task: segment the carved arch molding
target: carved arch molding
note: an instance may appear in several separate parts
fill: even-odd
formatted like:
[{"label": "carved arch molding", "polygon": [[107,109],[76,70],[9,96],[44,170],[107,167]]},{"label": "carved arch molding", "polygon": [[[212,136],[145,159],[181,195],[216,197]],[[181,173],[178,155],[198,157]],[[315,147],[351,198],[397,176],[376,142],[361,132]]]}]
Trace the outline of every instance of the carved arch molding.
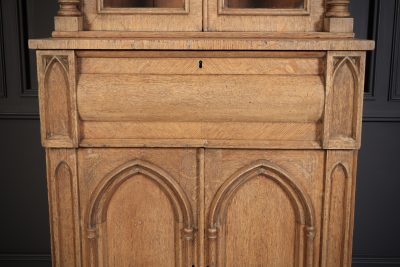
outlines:
[{"label": "carved arch molding", "polygon": [[187,266],[191,263],[191,259],[194,249],[194,226],[193,215],[191,205],[187,196],[181,187],[170,175],[160,168],[148,162],[140,160],[133,160],[121,166],[116,169],[103,179],[92,195],[88,216],[88,227],[87,231],[90,244],[90,258],[91,266],[108,266],[104,259],[107,259],[107,248],[101,245],[105,243],[102,239],[106,239],[107,234],[104,230],[104,226],[107,222],[107,213],[110,202],[114,194],[121,185],[129,179],[135,179],[136,175],[141,175],[157,184],[162,190],[168,198],[173,209],[176,228],[180,230],[174,235],[179,236],[176,249],[180,250],[176,255],[176,266]]},{"label": "carved arch molding", "polygon": [[332,107],[341,107],[332,119],[331,132],[330,138],[334,139],[343,137],[346,138],[357,139],[356,132],[358,114],[358,101],[357,97],[359,94],[358,90],[361,90],[359,78],[360,78],[360,57],[352,57],[346,56],[344,57],[335,57],[334,60],[333,83],[333,90]]},{"label": "carved arch molding", "polygon": [[211,203],[210,210],[208,216],[208,232],[207,234],[209,246],[208,258],[210,266],[225,266],[225,254],[223,243],[227,210],[232,199],[242,186],[254,178],[261,176],[267,179],[271,179],[285,194],[290,201],[294,211],[297,229],[296,230],[297,234],[295,240],[295,262],[299,262],[299,266],[313,266],[313,245],[315,233],[315,224],[314,211],[310,200],[304,190],[291,179],[290,176],[277,166],[265,160],[260,160],[238,171],[233,175],[220,187]]},{"label": "carved arch molding", "polygon": [[[68,110],[70,106],[69,92],[70,88],[68,77],[69,70],[68,69],[68,56],[46,56],[43,58],[44,68],[44,94],[46,105],[44,109],[45,113],[44,120],[46,131],[46,138],[51,139],[64,138],[69,139],[72,134],[71,131],[71,121],[70,114]],[[59,114],[64,114],[65,118],[59,119]]]}]

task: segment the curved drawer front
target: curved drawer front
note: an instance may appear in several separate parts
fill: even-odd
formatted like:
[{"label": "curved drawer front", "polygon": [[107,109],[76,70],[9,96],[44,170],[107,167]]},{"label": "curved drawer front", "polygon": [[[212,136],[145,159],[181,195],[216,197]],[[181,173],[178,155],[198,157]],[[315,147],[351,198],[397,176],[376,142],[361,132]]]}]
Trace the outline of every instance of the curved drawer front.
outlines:
[{"label": "curved drawer front", "polygon": [[80,76],[78,87],[78,107],[81,118],[88,121],[119,121],[208,122],[315,122],[321,118],[324,100],[324,87],[319,76],[283,76],[261,75],[122,75],[101,75],[85,74]]},{"label": "curved drawer front", "polygon": [[[84,138],[151,138],[158,139],[162,137],[144,129],[156,129],[163,134],[162,138],[193,139],[242,139],[237,132],[247,127],[257,132],[252,138],[264,140],[273,136],[267,133],[272,127],[278,132],[277,127],[285,128],[280,137],[274,137],[278,140],[285,139],[285,132],[291,132],[291,128],[306,129],[300,136],[287,135],[296,140],[315,140],[319,135],[318,126],[324,107],[324,81],[322,75],[322,62],[323,58],[321,53],[300,53],[296,58],[294,53],[239,53],[233,58],[227,53],[191,53],[189,57],[186,53],[172,53],[169,57],[152,53],[137,56],[133,53],[115,53],[103,58],[99,53],[90,54],[84,53],[78,62],[80,73],[78,78],[77,97],[79,115],[84,124]],[[117,127],[124,129],[113,135],[101,133],[101,129]],[[232,134],[223,133],[226,129],[231,129]],[[171,131],[171,127],[180,129]]]}]

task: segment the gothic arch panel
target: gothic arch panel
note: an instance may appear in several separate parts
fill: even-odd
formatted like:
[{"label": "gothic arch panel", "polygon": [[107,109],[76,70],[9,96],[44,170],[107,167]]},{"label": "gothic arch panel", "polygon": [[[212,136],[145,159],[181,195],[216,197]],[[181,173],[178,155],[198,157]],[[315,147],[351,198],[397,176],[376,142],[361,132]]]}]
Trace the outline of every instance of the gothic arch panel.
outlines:
[{"label": "gothic arch panel", "polygon": [[57,223],[53,229],[54,233],[58,240],[58,244],[59,248],[55,257],[56,265],[63,266],[75,265],[75,253],[76,249],[75,244],[75,239],[70,237],[70,233],[74,233],[76,227],[74,218],[75,214],[74,207],[73,178],[71,170],[67,163],[65,161],[61,161],[55,169],[54,178],[54,197],[55,199],[54,204],[56,209],[54,210],[56,217]]},{"label": "gothic arch panel", "polygon": [[[186,266],[192,262],[194,232],[192,208],[185,193],[178,183],[164,171],[151,163],[139,160],[134,160],[121,166],[104,178],[92,195],[88,218],[88,237],[90,241],[91,266],[108,266],[115,265],[122,266],[133,263],[138,266],[145,264],[147,266]],[[131,237],[124,239],[124,235]]]},{"label": "gothic arch panel", "polygon": [[51,57],[45,57],[45,67],[44,90],[44,101],[46,105],[44,110],[45,114],[46,138],[53,139],[68,138],[72,135],[71,130],[71,121],[69,108],[70,106],[69,92],[68,67],[67,57],[61,56],[55,56]]},{"label": "gothic arch panel", "polygon": [[355,138],[355,121],[357,114],[356,106],[357,102],[358,74],[355,59],[345,57],[337,61],[333,76],[333,88],[332,105],[336,110],[331,122],[331,138]]},{"label": "gothic arch panel", "polygon": [[[244,259],[248,261],[254,259],[254,264],[261,263],[266,266],[276,266],[291,265],[297,263],[301,266],[312,266],[313,258],[314,223],[314,212],[310,200],[303,190],[280,168],[267,161],[258,161],[240,170],[233,175],[219,188],[211,203],[208,219],[208,237],[209,245],[208,258],[210,266],[230,266],[239,262]],[[282,258],[275,255],[282,254],[282,248],[286,248],[287,255]],[[263,250],[247,249],[251,247]],[[291,245],[292,250],[288,249]]]},{"label": "gothic arch panel", "polygon": [[348,237],[346,230],[349,226],[349,219],[347,215],[347,208],[350,204],[350,197],[351,193],[350,188],[351,182],[347,168],[342,163],[338,163],[333,167],[330,178],[330,193],[328,199],[329,203],[329,207],[327,231],[327,236],[326,234],[327,242],[326,249],[327,253],[336,255],[327,258],[326,265],[327,267],[334,266],[347,266],[344,261],[348,258],[345,255],[347,247],[346,244]]}]

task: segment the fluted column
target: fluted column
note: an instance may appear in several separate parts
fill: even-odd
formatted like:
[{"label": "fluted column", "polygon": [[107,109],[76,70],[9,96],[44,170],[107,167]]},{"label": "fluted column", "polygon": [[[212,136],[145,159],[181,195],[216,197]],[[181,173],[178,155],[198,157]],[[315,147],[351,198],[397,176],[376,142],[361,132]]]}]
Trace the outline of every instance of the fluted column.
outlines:
[{"label": "fluted column", "polygon": [[325,31],[332,32],[353,32],[353,25],[354,21],[350,14],[349,9],[350,0],[327,0],[326,4],[326,8],[324,24]]}]

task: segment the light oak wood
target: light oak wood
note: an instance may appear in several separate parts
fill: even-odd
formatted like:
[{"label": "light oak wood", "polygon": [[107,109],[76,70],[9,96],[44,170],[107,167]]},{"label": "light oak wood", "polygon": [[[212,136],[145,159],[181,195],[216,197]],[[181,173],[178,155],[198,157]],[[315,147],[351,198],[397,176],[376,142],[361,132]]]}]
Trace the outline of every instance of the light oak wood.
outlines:
[{"label": "light oak wood", "polygon": [[82,243],[84,258],[83,266],[190,266],[195,263],[194,255],[196,246],[195,235],[197,227],[197,207],[199,174],[196,163],[197,154],[195,149],[83,149],[78,152],[79,164],[79,170],[83,178],[79,182],[82,230],[85,234]]},{"label": "light oak wood", "polygon": [[102,0],[102,6],[104,7],[119,8],[142,8],[144,7],[161,8],[165,7],[170,8],[178,8],[183,6],[184,2],[180,0],[174,0],[170,1],[164,0],[149,1],[127,0]]},{"label": "light oak wood", "polygon": [[342,151],[338,150],[327,152],[325,179],[324,213],[323,220],[323,239],[322,237],[323,246],[321,266],[351,266],[352,244],[352,234],[354,215],[355,182],[356,170],[356,153],[352,151]]},{"label": "light oak wood", "polygon": [[226,144],[226,140],[241,146],[247,144],[256,146],[263,142],[275,142],[279,144],[286,142],[294,147],[299,146],[303,148],[305,143],[309,142],[309,148],[315,148],[315,144],[320,147],[319,143],[322,135],[322,125],[314,123],[279,123],[215,122],[108,122],[83,122],[81,135],[82,139],[80,144],[98,143],[102,139],[104,145],[111,144],[115,145],[119,142],[122,146],[134,140],[138,143],[150,141],[162,144],[162,140],[171,140],[167,143],[172,145],[175,142],[191,144],[197,140],[202,140],[201,144],[207,146],[213,143],[222,145]]},{"label": "light oak wood", "polygon": [[206,192],[206,207],[208,215],[208,261],[210,266],[234,266],[238,263],[241,267],[248,263],[252,266],[314,266],[318,261],[319,251],[320,222],[316,218],[320,217],[322,206],[321,192],[323,187],[320,177],[323,171],[324,153],[320,151],[287,151],[227,150],[211,149],[206,151],[206,182],[209,186]]},{"label": "light oak wood", "polygon": [[374,50],[374,42],[365,40],[331,39],[327,40],[311,39],[313,40],[302,39],[250,38],[167,38],[148,38],[144,38],[139,38],[77,38],[73,39],[67,38],[56,38],[50,39],[30,40],[30,49],[63,49],[92,50],[96,49],[103,50],[194,50],[225,50],[229,51],[236,50],[257,51],[272,50],[285,51],[283,50],[302,51],[341,51],[345,50],[356,51]]},{"label": "light oak wood", "polygon": [[[51,207],[54,260],[56,266],[125,266],[131,264],[138,266],[230,266],[247,264],[266,266],[349,266],[354,202],[355,151],[360,144],[363,74],[365,66],[365,52],[209,52],[122,52],[78,51],[38,51],[42,125],[45,147],[60,147],[48,150],[48,171]],[[76,151],[61,147],[80,147]],[[199,57],[204,65],[199,69]],[[157,91],[167,89],[164,95]]]},{"label": "light oak wood", "polygon": [[324,27],[325,31],[330,32],[353,32],[353,27],[354,21],[350,14],[349,9],[350,0],[327,0],[326,5],[326,12],[324,22]]},{"label": "light oak wood", "polygon": [[306,5],[308,1],[302,0],[268,0],[264,1],[256,0],[246,0],[242,1],[238,0],[226,0],[228,1],[224,1],[224,7],[229,8],[249,8],[247,9],[256,8],[265,8],[278,9],[297,8],[301,8],[305,6]]},{"label": "light oak wood", "polygon": [[327,0],[326,5],[326,12],[325,16],[328,17],[350,17],[349,7],[350,1],[351,0]]},{"label": "light oak wood", "polygon": [[[83,30],[90,31],[216,31],[297,32],[319,32],[323,31],[334,32],[352,32],[353,20],[340,20],[340,19],[351,17],[348,10],[349,0],[331,0],[326,3],[322,0],[279,0],[260,1],[250,0],[244,1],[230,0],[206,0],[202,1],[190,0],[161,1],[105,0],[85,0],[84,4],[79,0],[59,0],[60,9],[55,20],[56,31],[67,31],[78,32]],[[332,26],[336,24],[341,24],[345,25],[342,29]],[[340,18],[336,23],[331,23],[330,18]]]},{"label": "light oak wood", "polygon": [[[183,122],[317,122],[322,116],[324,95],[322,81],[319,76],[305,76],[301,77],[289,76],[280,76],[272,77],[255,75],[251,76],[206,75],[202,76],[190,75],[185,76],[175,75],[161,76],[155,75],[98,75],[82,74],[79,79],[78,88],[78,108],[81,119],[85,121],[112,121],[165,122],[174,121]],[[113,83],[113,102],[108,101],[109,86],[102,87],[108,83]]]},{"label": "light oak wood", "polygon": [[59,16],[66,16],[68,17],[81,16],[82,14],[80,10],[80,0],[58,0],[59,6],[59,10],[57,14]]},{"label": "light oak wood", "polygon": [[59,10],[56,17],[54,18],[55,28],[56,31],[65,32],[77,32],[83,30],[83,18],[81,10],[81,0],[58,0],[59,6]]},{"label": "light oak wood", "polygon": [[365,54],[356,52],[329,52],[327,59],[326,96],[324,123],[324,147],[329,149],[352,148],[359,148],[361,144],[362,97],[363,97],[365,64]]},{"label": "light oak wood", "polygon": [[40,89],[39,94],[39,102],[41,121],[41,137],[43,146],[48,147],[77,147],[79,142],[78,115],[76,104],[76,73],[75,54],[71,51],[37,51],[38,80]]},{"label": "light oak wood", "polygon": [[258,31],[281,32],[314,32],[323,31],[323,20],[321,20],[324,14],[324,1],[319,0],[305,1],[303,8],[283,8],[277,9],[265,8],[255,9],[242,8],[234,9],[224,8],[223,0],[207,0],[207,26],[206,30],[211,31]]},{"label": "light oak wood", "polygon": [[252,52],[244,53],[219,53],[211,52],[207,53],[203,52],[175,53],[170,52],[160,53],[143,52],[139,53],[125,52],[120,53],[116,52],[112,54],[108,53],[94,53],[90,51],[77,53],[79,57],[78,64],[79,70],[81,74],[145,74],[149,75],[160,74],[182,75],[185,74],[202,75],[209,74],[213,75],[217,74],[224,75],[322,75],[325,53],[280,53],[282,52],[268,53],[263,52],[257,53]]},{"label": "light oak wood", "polygon": [[239,39],[258,39],[262,38],[267,39],[271,38],[286,39],[338,39],[353,38],[355,33],[337,32],[254,32],[250,31],[246,32],[172,32],[139,32],[117,31],[85,31],[73,32],[53,31],[52,36],[56,38],[130,38],[157,38],[161,39],[170,38],[182,38],[186,39],[191,38],[213,38],[220,39],[218,38]]},{"label": "light oak wood", "polygon": [[374,42],[354,39],[353,21],[348,12],[349,0],[271,0],[267,2],[227,0],[146,1],[108,0],[59,0],[60,9],[56,17],[53,39],[30,40],[30,47],[38,50],[37,55],[42,144],[46,149],[53,267],[123,267],[127,266],[220,267],[242,266],[311,267],[350,267],[351,261],[357,151],[361,144],[361,124],[366,50],[374,49]]},{"label": "light oak wood", "polygon": [[151,8],[115,8],[105,7],[100,0],[95,0],[91,1],[86,1],[83,7],[83,13],[85,14],[84,29],[91,31],[152,31],[156,29],[159,31],[202,31],[202,2],[194,0],[184,0],[184,7],[171,8],[167,7]]},{"label": "light oak wood", "polygon": [[78,184],[77,151],[74,149],[49,149],[46,150],[47,177],[50,219],[50,225],[52,237],[51,248],[52,246],[52,262],[53,266],[81,266],[81,239],[80,222],[79,201]]}]

